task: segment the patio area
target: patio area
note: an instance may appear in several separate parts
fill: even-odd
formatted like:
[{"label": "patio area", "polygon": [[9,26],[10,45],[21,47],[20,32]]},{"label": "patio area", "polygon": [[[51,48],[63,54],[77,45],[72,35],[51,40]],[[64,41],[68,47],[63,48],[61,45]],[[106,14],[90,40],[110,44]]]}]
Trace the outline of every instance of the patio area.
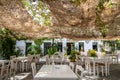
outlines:
[{"label": "patio area", "polygon": [[112,60],[111,55],[107,60],[108,56],[99,58],[95,57],[91,57],[76,55],[79,56],[79,60],[78,58],[75,62],[72,62],[64,56],[64,58],[60,57],[61,54],[57,55],[57,54],[55,55],[50,57],[46,56],[41,57],[38,55],[31,55],[24,57],[26,56],[20,57],[16,57],[12,56],[10,62],[8,61],[10,60],[0,60],[1,68],[1,75],[5,75],[1,77],[0,78],[3,80],[45,80],[57,80],[61,79],[68,80],[76,80],[80,79],[91,80],[119,80],[120,76],[119,77],[120,69],[120,65],[118,61],[116,60]]},{"label": "patio area", "polygon": [[0,80],[120,80],[120,75],[119,77],[120,71],[120,0],[0,0]]},{"label": "patio area", "polygon": [[[110,75],[106,77],[102,77],[102,76],[97,80],[119,80],[120,78],[119,74],[120,72],[120,64],[112,64],[110,67]],[[26,78],[23,80],[33,80],[32,77],[33,79],[32,74],[31,74]],[[41,66],[42,68],[42,65]],[[30,71],[30,73],[31,73],[31,72]]]}]

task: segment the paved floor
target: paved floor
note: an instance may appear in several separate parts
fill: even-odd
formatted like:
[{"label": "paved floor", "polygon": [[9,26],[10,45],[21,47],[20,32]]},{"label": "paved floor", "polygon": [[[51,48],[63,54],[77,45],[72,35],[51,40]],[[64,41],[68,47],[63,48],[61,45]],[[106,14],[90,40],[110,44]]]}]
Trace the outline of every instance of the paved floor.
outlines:
[{"label": "paved floor", "polygon": [[[97,80],[120,80],[120,64],[111,64],[110,69],[110,75],[106,77],[101,77]],[[28,77],[22,80],[33,80],[33,78],[31,72],[28,73],[31,73],[27,76]],[[42,65],[41,64],[41,66],[42,66]]]},{"label": "paved floor", "polygon": [[106,77],[101,77],[101,79],[99,80],[104,80],[102,79],[109,80],[120,80],[120,64],[112,64],[110,67],[110,75]]}]

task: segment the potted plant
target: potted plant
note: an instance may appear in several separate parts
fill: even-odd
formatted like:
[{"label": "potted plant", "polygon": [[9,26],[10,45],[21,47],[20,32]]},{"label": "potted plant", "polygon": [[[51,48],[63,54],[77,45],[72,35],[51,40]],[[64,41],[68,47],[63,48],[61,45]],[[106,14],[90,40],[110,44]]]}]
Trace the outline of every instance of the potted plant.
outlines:
[{"label": "potted plant", "polygon": [[75,62],[76,61],[76,57],[75,54],[70,54],[69,58],[71,62]]},{"label": "potted plant", "polygon": [[70,55],[69,58],[71,62],[75,62],[76,60],[76,54],[78,54],[80,53],[74,50],[72,50]]},{"label": "potted plant", "polygon": [[40,54],[41,53],[41,49],[39,45],[32,45],[28,47],[28,53],[32,55],[36,54]]},{"label": "potted plant", "polygon": [[89,50],[88,53],[90,57],[97,57],[97,54],[95,50]]}]

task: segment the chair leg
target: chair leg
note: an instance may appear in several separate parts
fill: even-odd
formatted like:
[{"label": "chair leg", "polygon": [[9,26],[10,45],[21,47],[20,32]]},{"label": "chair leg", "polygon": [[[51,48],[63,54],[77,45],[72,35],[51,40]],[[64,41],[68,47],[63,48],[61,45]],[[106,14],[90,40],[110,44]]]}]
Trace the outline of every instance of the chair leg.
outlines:
[{"label": "chair leg", "polygon": [[102,70],[101,68],[102,72],[102,76],[104,76],[104,69],[103,68],[105,67],[101,66]]},{"label": "chair leg", "polygon": [[99,67],[97,65],[97,74],[99,77]]}]

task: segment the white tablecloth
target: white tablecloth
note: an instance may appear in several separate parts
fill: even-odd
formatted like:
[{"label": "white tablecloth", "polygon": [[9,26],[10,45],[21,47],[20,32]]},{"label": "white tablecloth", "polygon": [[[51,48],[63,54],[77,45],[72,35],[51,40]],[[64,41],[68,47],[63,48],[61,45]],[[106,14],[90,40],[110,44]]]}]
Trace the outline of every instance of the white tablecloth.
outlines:
[{"label": "white tablecloth", "polygon": [[70,66],[64,65],[54,65],[54,68],[53,65],[43,65],[42,67],[35,76],[34,79],[35,80],[77,80],[77,76],[76,75],[69,67]]}]

